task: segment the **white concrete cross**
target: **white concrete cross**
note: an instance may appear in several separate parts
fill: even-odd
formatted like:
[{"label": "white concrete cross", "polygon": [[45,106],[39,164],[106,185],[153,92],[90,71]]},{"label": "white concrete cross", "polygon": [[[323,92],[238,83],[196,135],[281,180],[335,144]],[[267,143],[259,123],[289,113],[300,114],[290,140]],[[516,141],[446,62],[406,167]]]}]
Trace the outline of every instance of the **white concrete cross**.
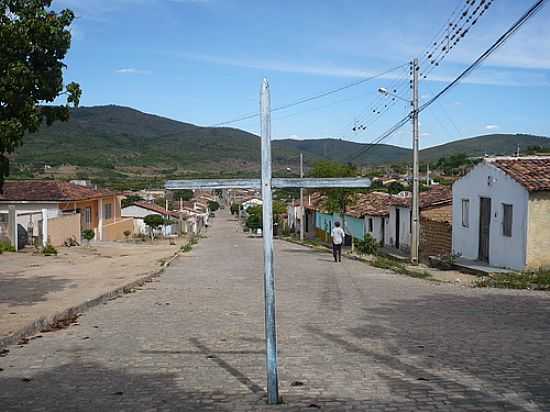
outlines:
[{"label": "white concrete cross", "polygon": [[265,328],[266,344],[267,388],[267,401],[271,404],[279,403],[277,350],[275,304],[275,286],[273,268],[273,235],[272,200],[272,188],[288,188],[292,187],[305,188],[368,188],[371,183],[369,178],[330,178],[322,179],[300,178],[272,178],[271,145],[271,102],[268,82],[265,78],[262,84],[260,98],[261,130],[261,162],[262,168],[261,179],[228,179],[180,180],[168,180],[165,185],[166,190],[196,189],[229,189],[233,188],[250,189],[262,189],[264,261]]}]

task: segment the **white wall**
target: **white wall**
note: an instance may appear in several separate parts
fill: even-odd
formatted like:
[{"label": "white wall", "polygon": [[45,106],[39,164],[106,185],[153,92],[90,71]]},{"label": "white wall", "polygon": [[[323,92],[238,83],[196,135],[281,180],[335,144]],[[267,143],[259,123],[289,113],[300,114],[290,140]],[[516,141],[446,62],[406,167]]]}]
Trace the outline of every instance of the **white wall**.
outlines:
[{"label": "white wall", "polygon": [[[461,254],[464,258],[477,260],[479,256],[479,231],[480,197],[491,198],[491,214],[489,248],[489,264],[493,266],[509,268],[520,270],[524,268],[526,260],[526,248],[528,213],[528,201],[529,195],[526,189],[502,171],[489,163],[481,162],[469,173],[453,185],[453,252]],[[502,203],[513,205],[512,237],[504,237],[502,233],[503,211]],[[462,227],[462,199],[469,199],[469,227]],[[491,177],[491,185],[487,184]]]},{"label": "white wall", "polygon": [[385,241],[387,246],[395,247],[396,236],[396,209],[400,209],[399,242],[399,248],[403,250],[409,250],[410,246],[410,239],[411,235],[410,230],[410,208],[406,207],[397,207],[391,206],[389,212],[389,221],[386,226],[387,234]]},{"label": "white wall", "polygon": [[[386,238],[382,232],[383,228],[382,223],[385,217],[377,216],[365,216],[365,220],[364,224],[365,230],[365,234],[369,233],[374,237],[377,242],[379,242]],[[371,233],[369,230],[369,219],[373,219],[373,230]],[[387,227],[386,230],[387,233]]]}]

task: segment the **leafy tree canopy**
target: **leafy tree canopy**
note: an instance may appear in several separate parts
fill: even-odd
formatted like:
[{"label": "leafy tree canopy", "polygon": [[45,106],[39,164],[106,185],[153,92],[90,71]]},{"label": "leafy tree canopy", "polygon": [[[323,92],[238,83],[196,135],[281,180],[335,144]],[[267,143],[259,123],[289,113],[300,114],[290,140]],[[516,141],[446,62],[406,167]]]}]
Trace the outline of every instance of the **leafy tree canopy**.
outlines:
[{"label": "leafy tree canopy", "polygon": [[[351,177],[357,176],[358,172],[357,168],[351,164],[343,164],[331,161],[319,161],[314,164],[310,173],[311,177],[322,178]],[[354,191],[349,189],[341,189],[327,189],[323,191],[327,196],[327,200],[325,205],[329,211],[336,212],[344,214],[348,206],[354,201]]]},{"label": "leafy tree canopy", "polygon": [[151,214],[144,217],[144,222],[145,224],[153,229],[156,229],[161,226],[165,224],[166,220],[165,219],[162,215],[156,214]]},{"label": "leafy tree canopy", "polygon": [[182,190],[178,190],[174,191],[173,196],[174,196],[174,200],[179,201],[179,200],[188,201],[192,199],[193,195],[193,191],[188,189],[184,189]]},{"label": "leafy tree canopy", "polygon": [[125,197],[127,198],[122,199],[121,204],[122,207],[124,208],[136,202],[145,200],[140,196],[138,195],[129,195]]},{"label": "leafy tree canopy", "polygon": [[[69,10],[55,12],[50,9],[52,0],[0,0],[0,186],[0,190],[4,180],[9,174],[9,163],[8,154],[13,153],[17,147],[21,145],[25,133],[32,133],[38,130],[43,121],[50,125],[57,120],[68,121],[70,105],[78,106],[81,93],[78,83],[69,83],[64,90],[63,79],[64,59],[70,47],[71,39],[69,28],[74,18],[74,13]],[[44,105],[52,102],[60,95],[67,95],[67,104],[62,106]]]}]

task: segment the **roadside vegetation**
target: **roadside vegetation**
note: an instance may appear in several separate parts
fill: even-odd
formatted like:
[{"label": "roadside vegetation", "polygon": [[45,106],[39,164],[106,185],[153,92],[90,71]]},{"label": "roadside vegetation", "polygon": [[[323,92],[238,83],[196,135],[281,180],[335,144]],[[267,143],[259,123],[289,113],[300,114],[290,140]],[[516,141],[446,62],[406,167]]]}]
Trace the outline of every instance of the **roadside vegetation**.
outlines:
[{"label": "roadside vegetation", "polygon": [[540,271],[517,273],[502,273],[484,277],[474,282],[474,287],[489,287],[511,289],[545,290],[550,292],[550,270],[540,270]]},{"label": "roadside vegetation", "polygon": [[16,252],[15,247],[14,247],[8,242],[4,241],[0,241],[0,254],[2,254],[4,252]]}]

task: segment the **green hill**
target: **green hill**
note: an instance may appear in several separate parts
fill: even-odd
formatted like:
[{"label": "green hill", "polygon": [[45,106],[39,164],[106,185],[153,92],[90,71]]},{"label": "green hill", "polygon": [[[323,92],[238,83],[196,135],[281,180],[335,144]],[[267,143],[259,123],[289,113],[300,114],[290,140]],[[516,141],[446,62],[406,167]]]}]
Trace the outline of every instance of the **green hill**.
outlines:
[{"label": "green hill", "polygon": [[[148,182],[160,182],[164,179],[197,176],[208,177],[250,176],[259,174],[260,143],[258,136],[235,128],[221,128],[201,127],[145,113],[129,108],[117,106],[99,106],[74,109],[70,121],[43,128],[37,133],[26,136],[24,145],[17,150],[12,169],[15,177],[93,178],[106,183],[119,181]],[[297,172],[299,153],[303,152],[307,166],[320,159],[327,159],[343,162],[353,162],[362,166],[372,166],[409,161],[411,154],[409,149],[388,145],[378,145],[361,156],[357,156],[367,145],[336,139],[288,140],[273,141],[274,172],[281,174],[290,166],[292,173]],[[469,155],[508,154],[515,152],[518,143],[522,149],[535,145],[550,147],[550,138],[526,135],[501,135],[478,136],[422,150],[421,160],[434,160],[451,154],[464,153]]]}]

